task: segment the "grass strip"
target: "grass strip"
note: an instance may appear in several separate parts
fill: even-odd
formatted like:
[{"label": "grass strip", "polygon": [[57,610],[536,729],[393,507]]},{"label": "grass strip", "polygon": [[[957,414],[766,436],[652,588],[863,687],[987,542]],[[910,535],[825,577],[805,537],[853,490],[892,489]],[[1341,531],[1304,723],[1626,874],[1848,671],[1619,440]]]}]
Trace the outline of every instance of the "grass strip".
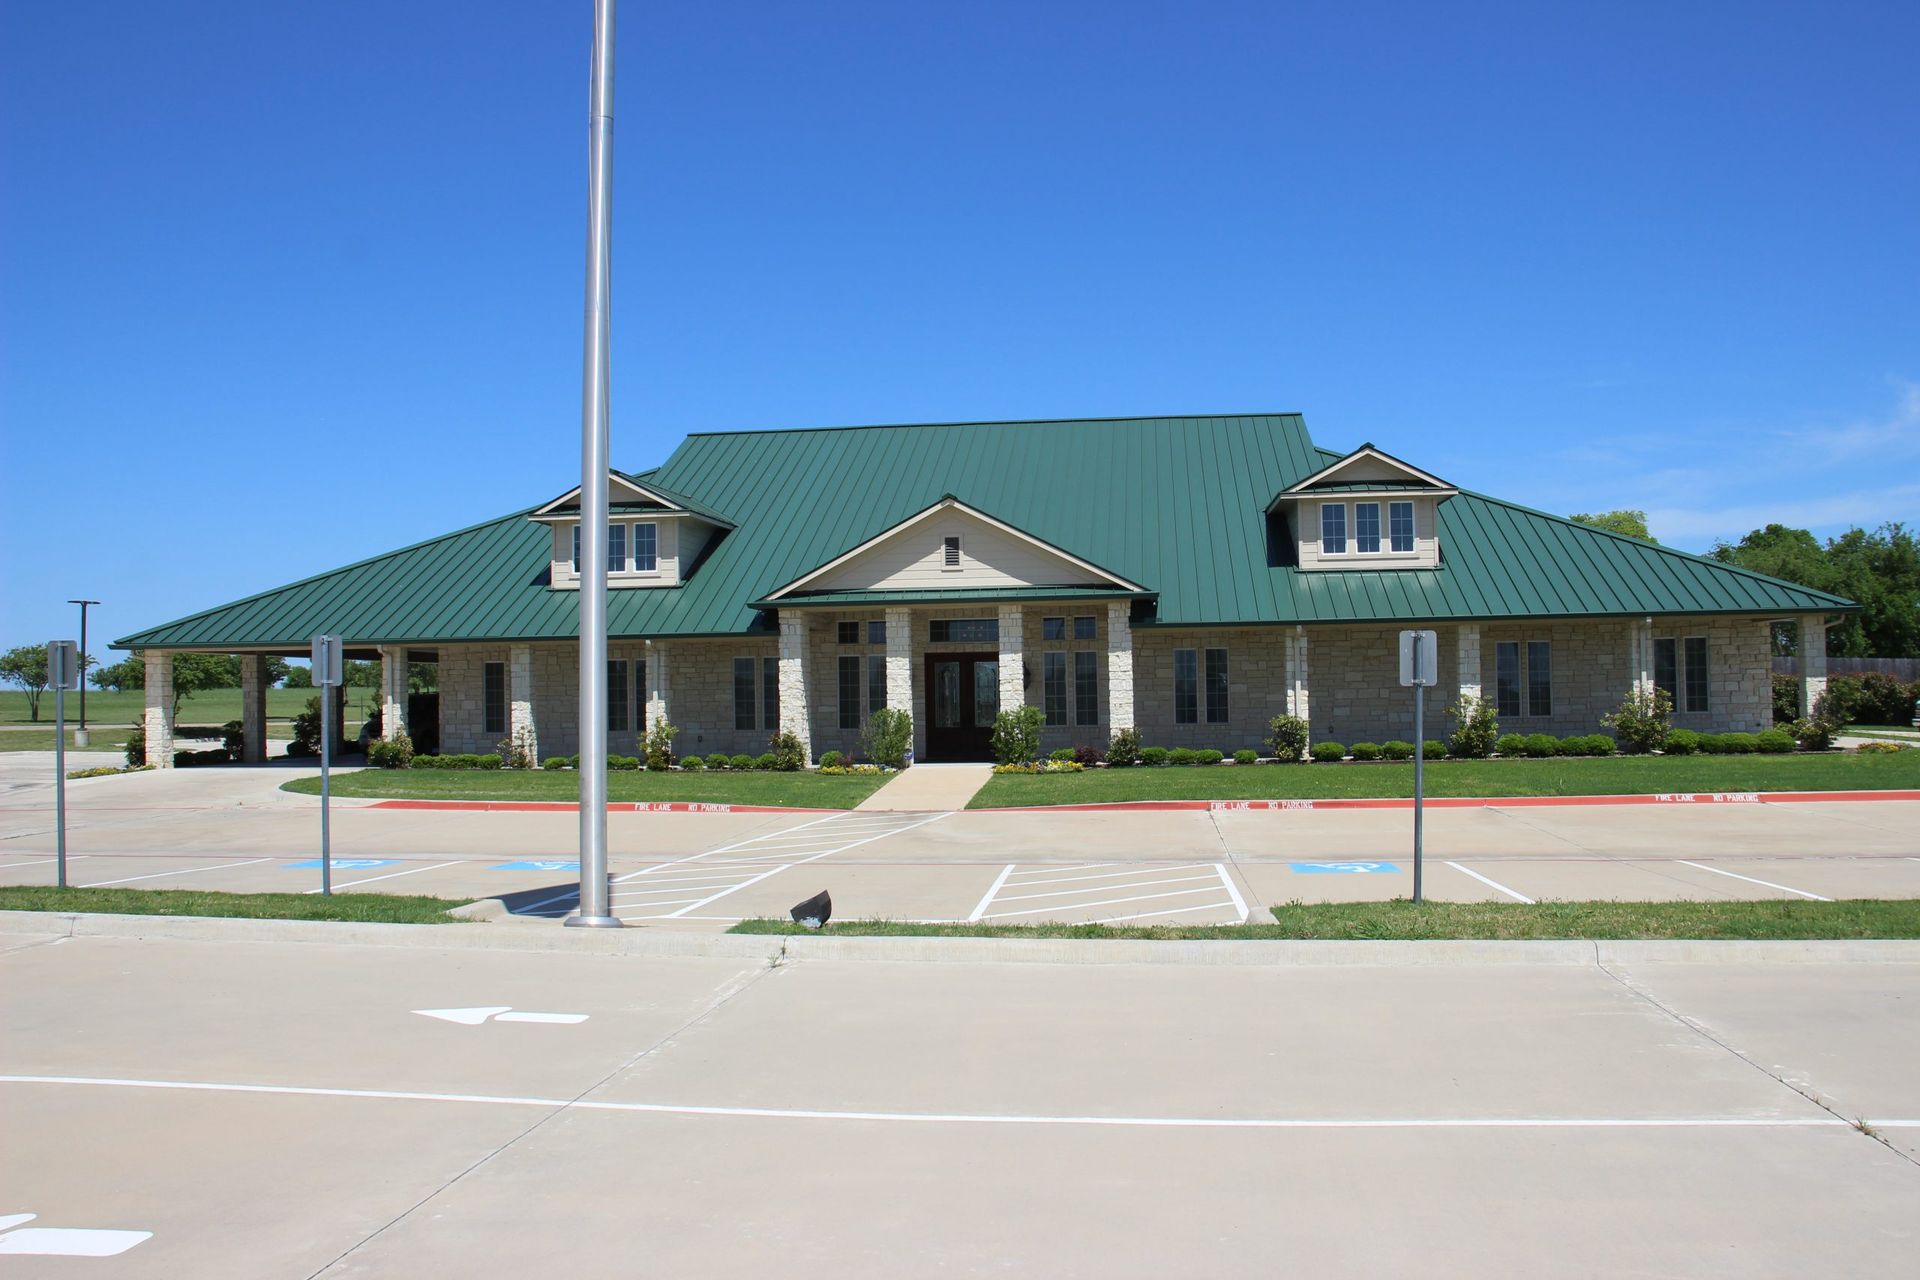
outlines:
[{"label": "grass strip", "polygon": [[[820,932],[835,936],[901,936],[1066,939],[1225,940],[1661,940],[1804,940],[1920,938],[1920,900],[1628,902],[1590,901],[1503,903],[1412,902],[1400,899],[1386,902],[1289,904],[1272,908],[1274,923],[1213,926],[1113,926],[1086,924],[928,924],[881,920],[834,922]],[[815,933],[782,919],[752,919],[735,924],[729,933],[766,935]]]},{"label": "grass strip", "polygon": [[[1424,773],[1428,797],[1495,797],[1681,793],[1906,789],[1920,787],[1920,751],[1875,756],[1850,754],[1516,759],[1428,761]],[[1409,762],[1099,769],[1079,773],[994,776],[969,804],[970,809],[1157,800],[1214,800],[1400,798],[1413,794],[1413,764]]]},{"label": "grass strip", "polygon": [[316,894],[276,893],[241,894],[206,891],[114,888],[59,888],[51,886],[0,886],[0,910],[59,912],[411,924],[463,923],[444,913],[471,900],[423,896],[364,893]]},{"label": "grass strip", "polygon": [[[686,802],[708,804],[765,805],[851,810],[888,780],[887,776],[760,772],[679,772],[615,771],[608,773],[609,800],[618,803]],[[494,801],[544,801],[575,802],[579,799],[579,774],[569,770],[397,770],[369,769],[333,774],[333,795],[366,798]],[[319,795],[319,779],[306,777],[283,784],[282,791]]]}]

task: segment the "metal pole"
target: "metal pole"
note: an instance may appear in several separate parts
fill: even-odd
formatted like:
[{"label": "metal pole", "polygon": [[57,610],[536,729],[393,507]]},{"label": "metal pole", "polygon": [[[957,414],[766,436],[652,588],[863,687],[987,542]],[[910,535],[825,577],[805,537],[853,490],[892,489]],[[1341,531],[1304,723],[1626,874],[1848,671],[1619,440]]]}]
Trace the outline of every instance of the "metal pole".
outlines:
[{"label": "metal pole", "polygon": [[56,777],[57,883],[60,888],[67,888],[67,856],[66,845],[64,744],[65,740],[64,697],[65,680],[61,679],[56,684]]},{"label": "metal pole", "polygon": [[579,908],[564,924],[576,927],[621,927],[621,921],[611,913],[607,866],[607,585],[608,520],[607,481],[610,464],[610,365],[611,205],[615,0],[595,0],[590,92],[588,245],[585,294],[580,512],[579,613]]},{"label": "metal pole", "polygon": [[81,610],[79,649],[80,670],[79,675],[79,724],[76,732],[75,747],[85,747],[89,745],[86,710],[87,612],[89,605],[100,603],[96,600],[80,599],[67,602],[79,605]]},{"label": "metal pole", "polygon": [[320,829],[321,893],[326,896],[331,894],[330,833],[329,825],[330,793],[331,723],[334,686],[321,686],[322,731],[321,760],[322,803]]},{"label": "metal pole", "polygon": [[1415,708],[1415,772],[1414,793],[1413,900],[1416,905],[1423,901],[1423,802],[1424,780],[1424,697],[1425,687],[1420,681],[1422,666],[1422,636],[1416,631],[1412,638]]}]

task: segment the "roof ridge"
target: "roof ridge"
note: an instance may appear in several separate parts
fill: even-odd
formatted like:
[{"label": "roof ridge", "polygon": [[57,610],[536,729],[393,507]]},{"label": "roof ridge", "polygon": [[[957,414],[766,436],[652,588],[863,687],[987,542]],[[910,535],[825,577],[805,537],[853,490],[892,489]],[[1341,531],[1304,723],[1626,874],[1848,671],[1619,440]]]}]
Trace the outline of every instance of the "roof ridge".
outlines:
[{"label": "roof ridge", "polygon": [[1109,416],[887,423],[861,423],[785,428],[752,428],[688,432],[686,438],[715,436],[791,434],[836,431],[887,430],[971,426],[1033,426],[1127,422],[1159,422],[1245,418],[1291,418],[1305,420],[1300,411],[1258,411],[1188,414],[1114,415]]}]

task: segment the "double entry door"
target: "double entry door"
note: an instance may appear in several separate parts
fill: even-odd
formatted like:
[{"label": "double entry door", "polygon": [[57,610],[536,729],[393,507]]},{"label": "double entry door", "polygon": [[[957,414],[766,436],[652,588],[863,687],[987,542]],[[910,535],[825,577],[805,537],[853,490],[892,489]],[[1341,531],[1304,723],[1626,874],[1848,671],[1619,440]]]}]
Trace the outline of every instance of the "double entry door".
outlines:
[{"label": "double entry door", "polygon": [[982,761],[992,759],[991,735],[999,701],[999,657],[997,653],[939,653],[925,656],[927,759],[934,761]]}]

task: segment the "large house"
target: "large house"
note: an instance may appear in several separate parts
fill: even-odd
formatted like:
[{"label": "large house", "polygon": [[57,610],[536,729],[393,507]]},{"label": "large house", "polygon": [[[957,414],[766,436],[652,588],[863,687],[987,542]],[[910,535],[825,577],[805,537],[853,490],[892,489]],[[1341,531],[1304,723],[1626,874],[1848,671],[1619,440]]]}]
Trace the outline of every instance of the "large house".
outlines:
[{"label": "large house", "polygon": [[[885,706],[911,712],[920,761],[984,759],[995,713],[1024,703],[1044,710],[1045,746],[1105,745],[1116,730],[1137,727],[1148,746],[1255,747],[1277,713],[1304,717],[1315,738],[1348,742],[1411,737],[1410,695],[1397,684],[1397,632],[1416,625],[1438,631],[1441,686],[1428,692],[1427,722],[1444,733],[1444,709],[1462,692],[1493,701],[1504,731],[1587,733],[1633,689],[1667,688],[1680,726],[1757,731],[1771,723],[1769,624],[1798,623],[1803,703],[1824,685],[1825,624],[1850,601],[1468,491],[1369,444],[1342,454],[1317,447],[1297,414],[882,426],[694,434],[654,470],[610,474],[609,691],[612,751],[636,754],[643,727],[663,716],[679,727],[678,753],[760,753],[777,727],[799,734],[811,753],[856,750],[870,713]],[[182,650],[243,654],[248,757],[263,755],[265,657],[305,654],[315,633],[342,634],[351,655],[383,662],[383,733],[407,731],[444,751],[483,752],[516,738],[541,758],[577,752],[577,490],[521,511],[131,635],[114,644],[145,653],[149,760],[172,763],[171,657]],[[438,663],[438,701],[407,698],[408,662]]]}]

